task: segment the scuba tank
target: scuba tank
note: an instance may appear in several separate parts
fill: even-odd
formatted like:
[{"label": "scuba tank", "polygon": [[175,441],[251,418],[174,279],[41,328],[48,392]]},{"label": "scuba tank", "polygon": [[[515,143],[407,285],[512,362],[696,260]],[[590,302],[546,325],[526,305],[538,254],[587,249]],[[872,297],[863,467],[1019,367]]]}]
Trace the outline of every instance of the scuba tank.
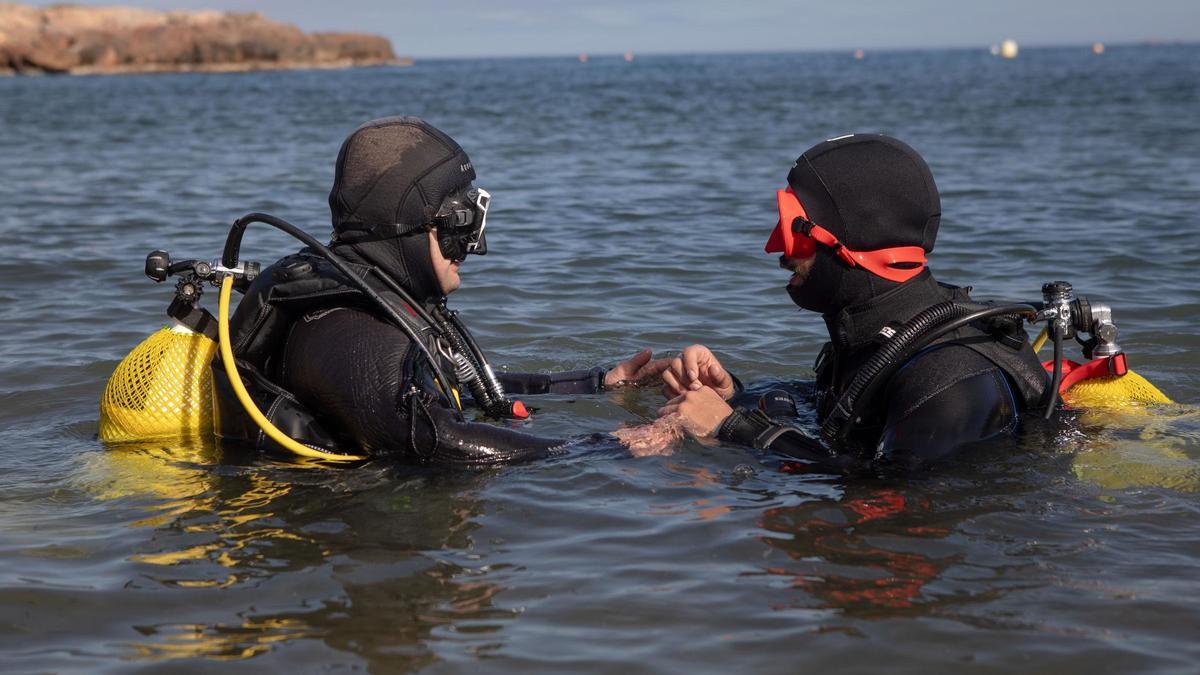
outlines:
[{"label": "scuba tank", "polygon": [[[177,275],[175,295],[167,311],[173,323],[149,336],[126,355],[109,378],[100,402],[99,437],[102,442],[119,442],[159,438],[196,438],[211,435],[213,428],[213,409],[211,363],[218,350],[215,318],[196,306],[203,292],[203,282],[212,276],[215,264],[203,261],[189,260],[172,263],[166,251],[156,250],[147,255],[145,271],[157,283]],[[249,273],[251,279],[258,274],[256,266]]]},{"label": "scuba tank", "polygon": [[165,327],[152,334],[130,351],[118,365],[108,382],[100,402],[99,439],[105,442],[118,442],[156,438],[198,438],[212,434],[212,387],[211,362],[217,351],[217,343],[177,321],[175,325]]}]

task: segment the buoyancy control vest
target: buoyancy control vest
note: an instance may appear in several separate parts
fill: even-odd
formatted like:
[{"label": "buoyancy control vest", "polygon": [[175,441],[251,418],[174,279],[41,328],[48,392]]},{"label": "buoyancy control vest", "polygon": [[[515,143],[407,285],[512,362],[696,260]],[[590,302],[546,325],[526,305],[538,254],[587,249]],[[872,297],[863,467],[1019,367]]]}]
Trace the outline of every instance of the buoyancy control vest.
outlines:
[{"label": "buoyancy control vest", "polygon": [[[824,316],[831,339],[823,347],[816,361],[815,404],[819,422],[826,418],[858,370],[899,326],[931,306],[948,301],[969,302],[970,289],[941,284],[927,270],[911,281],[863,302]],[[1048,382],[1046,373],[1032,349],[1018,319],[1015,324],[998,321],[969,324],[945,335],[926,348],[931,349],[951,344],[967,348],[981,355],[1006,374],[1020,409],[1035,407],[1043,400]],[[883,399],[873,402],[858,429],[877,430],[882,421]],[[910,362],[920,357],[921,351],[909,358]]]},{"label": "buoyancy control vest", "polygon": [[[280,359],[293,324],[314,313],[339,308],[353,308],[374,314],[376,307],[363,293],[348,284],[343,275],[321,256],[303,250],[281,259],[261,273],[246,291],[231,320],[231,347],[250,396],[270,421],[298,442],[316,449],[332,452],[352,452],[356,450],[341,434],[322,425],[317,416],[292,393],[279,384]],[[347,262],[346,266],[394,306],[408,310],[405,318],[452,381],[444,384],[430,373],[411,348],[404,361],[409,381],[432,384],[421,389],[430,389],[447,407],[457,406],[458,381],[454,381],[455,364],[445,353],[444,345],[439,345],[438,331],[417,316],[407,304],[374,278],[370,266]],[[247,414],[235,396],[219,358],[213,363],[215,430],[222,440],[251,445],[258,450],[274,451],[280,449]]]}]

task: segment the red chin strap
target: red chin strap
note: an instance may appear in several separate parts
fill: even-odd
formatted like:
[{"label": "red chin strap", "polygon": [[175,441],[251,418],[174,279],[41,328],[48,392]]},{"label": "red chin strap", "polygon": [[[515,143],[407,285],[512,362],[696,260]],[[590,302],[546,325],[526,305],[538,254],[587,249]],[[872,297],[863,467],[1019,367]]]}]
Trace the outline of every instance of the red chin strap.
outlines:
[{"label": "red chin strap", "polygon": [[781,253],[788,257],[802,259],[813,257],[818,244],[829,248],[850,267],[860,267],[877,276],[895,282],[904,282],[914,277],[924,269],[927,262],[923,248],[916,246],[895,247],[863,252],[854,251],[845,247],[831,232],[809,220],[802,205],[790,188],[776,191],[780,218],[764,249],[768,253]]}]

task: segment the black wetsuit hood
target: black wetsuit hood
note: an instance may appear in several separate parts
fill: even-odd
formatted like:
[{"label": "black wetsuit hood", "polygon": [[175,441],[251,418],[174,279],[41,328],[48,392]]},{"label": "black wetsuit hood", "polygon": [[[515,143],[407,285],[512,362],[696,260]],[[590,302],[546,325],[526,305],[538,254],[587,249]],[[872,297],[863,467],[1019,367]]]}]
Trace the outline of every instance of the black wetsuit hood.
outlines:
[{"label": "black wetsuit hood", "polygon": [[469,157],[453,139],[420,118],[407,116],[377,119],[361,125],[343,141],[336,163],[335,177],[329,200],[335,236],[332,249],[353,262],[375,266],[390,276],[410,293],[417,302],[428,305],[436,304],[444,295],[434,271],[427,232],[431,221],[445,198],[469,185],[476,176]]},{"label": "black wetsuit hood", "polygon": [[[941,215],[940,198],[929,167],[915,150],[894,138],[878,134],[854,134],[825,141],[808,150],[798,158],[788,176],[788,183],[807,213],[808,218],[831,232],[848,248],[859,251],[868,251],[901,246],[921,246],[927,253],[933,250]],[[861,268],[850,268],[824,247],[818,247],[813,267],[805,283],[788,291],[794,302],[802,308],[826,314],[863,302],[896,288],[899,284],[874,275]]]}]

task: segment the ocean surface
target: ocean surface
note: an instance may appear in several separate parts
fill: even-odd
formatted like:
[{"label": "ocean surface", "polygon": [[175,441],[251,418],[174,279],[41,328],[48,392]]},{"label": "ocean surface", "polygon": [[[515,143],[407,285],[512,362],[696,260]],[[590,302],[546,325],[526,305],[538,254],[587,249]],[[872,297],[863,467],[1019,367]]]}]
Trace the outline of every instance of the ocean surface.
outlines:
[{"label": "ocean surface", "polygon": [[[192,672],[205,670],[423,672],[1094,672],[1195,673],[1200,657],[1200,336],[1200,117],[1200,46],[1026,49],[1012,62],[974,51],[703,56],[419,62],[415,67],[340,71],[0,79],[0,672]],[[796,312],[783,289],[787,276],[761,248],[774,223],[774,196],[797,154],[822,139],[858,130],[892,133],[927,157],[943,193],[943,226],[931,266],[941,281],[974,286],[976,297],[1037,299],[1042,282],[1065,278],[1083,295],[1112,304],[1130,364],[1180,404],[1124,413],[1075,411],[1050,424],[1031,422],[1019,438],[916,476],[857,480],[792,472],[776,458],[745,448],[682,441],[669,456],[634,458],[615,450],[481,472],[439,472],[378,464],[324,469],[159,442],[107,448],[97,440],[97,402],[109,374],[129,349],[163,324],[172,289],[142,276],[144,254],[161,247],[178,257],[217,258],[230,222],[250,210],[273,212],[323,237],[330,231],[326,199],[340,141],[363,120],[394,114],[423,115],[465,146],[493,199],[487,257],[469,259],[453,301],[498,365],[541,372],[611,363],[647,346],[664,353],[697,341],[710,345],[745,382],[807,379],[824,335],[820,317]],[[527,401],[541,409],[527,429],[540,435],[579,436],[651,420],[662,398],[655,388]],[[268,262],[296,248],[293,241],[264,227],[248,233],[244,257]]]}]

